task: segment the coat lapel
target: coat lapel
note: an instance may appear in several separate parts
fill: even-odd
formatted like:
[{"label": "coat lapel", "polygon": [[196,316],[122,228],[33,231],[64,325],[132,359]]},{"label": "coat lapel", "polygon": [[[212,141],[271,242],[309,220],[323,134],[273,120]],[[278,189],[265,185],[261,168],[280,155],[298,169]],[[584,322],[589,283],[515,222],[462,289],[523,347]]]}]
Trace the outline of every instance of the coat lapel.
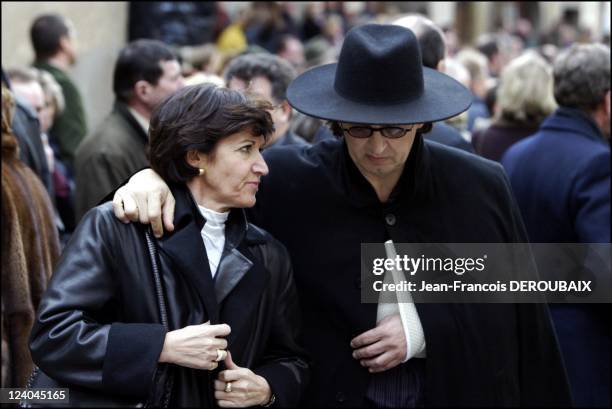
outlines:
[{"label": "coat lapel", "polygon": [[226,253],[225,251],[215,275],[214,283],[217,302],[221,304],[226,297],[238,284],[253,265],[253,263],[239,251],[235,248]]},{"label": "coat lapel", "polygon": [[[228,342],[228,349],[231,349],[237,339],[241,339],[241,333],[255,322],[248,317],[257,312],[257,307],[261,300],[261,296],[268,284],[269,278],[269,274],[263,265],[256,259],[252,255],[245,245],[241,245],[238,249],[234,249],[235,253],[231,255],[241,267],[241,272],[228,270],[233,277],[232,280],[226,280],[222,287],[223,291],[217,293],[217,297],[224,295],[220,298],[221,312],[221,322],[227,323],[231,327],[232,331],[227,338]],[[243,346],[234,349],[237,351],[242,350]],[[231,296],[227,297],[229,289]]]},{"label": "coat lapel", "polygon": [[253,262],[240,251],[239,252],[238,247],[246,237],[248,226],[244,212],[238,209],[231,211],[226,223],[225,232],[225,244],[222,257],[218,266],[214,279],[214,286],[217,300],[219,304],[224,300],[231,291],[235,288],[252,266]]},{"label": "coat lapel", "polygon": [[169,256],[178,270],[184,275],[189,282],[193,284],[206,310],[211,323],[216,324],[219,319],[219,308],[214,289],[214,285],[203,241],[200,234],[204,221],[200,214],[197,210],[189,192],[186,188],[179,188],[175,186],[173,191],[176,201],[174,225],[175,223],[175,231],[159,240],[160,250]]}]

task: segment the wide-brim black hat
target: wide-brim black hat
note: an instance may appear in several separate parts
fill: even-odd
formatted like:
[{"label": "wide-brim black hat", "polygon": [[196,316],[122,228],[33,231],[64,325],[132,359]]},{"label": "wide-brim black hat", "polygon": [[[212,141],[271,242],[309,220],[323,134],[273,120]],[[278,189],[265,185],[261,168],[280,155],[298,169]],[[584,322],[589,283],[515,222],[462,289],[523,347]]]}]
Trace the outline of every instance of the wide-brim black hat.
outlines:
[{"label": "wide-brim black hat", "polygon": [[392,25],[367,24],[353,28],[347,33],[337,63],[325,65],[308,70],[296,78],[287,88],[287,99],[294,108],[307,115],[323,119],[362,124],[407,124],[439,121],[455,116],[469,108],[473,98],[470,91],[451,77],[423,66],[418,42],[413,32],[403,27]]}]

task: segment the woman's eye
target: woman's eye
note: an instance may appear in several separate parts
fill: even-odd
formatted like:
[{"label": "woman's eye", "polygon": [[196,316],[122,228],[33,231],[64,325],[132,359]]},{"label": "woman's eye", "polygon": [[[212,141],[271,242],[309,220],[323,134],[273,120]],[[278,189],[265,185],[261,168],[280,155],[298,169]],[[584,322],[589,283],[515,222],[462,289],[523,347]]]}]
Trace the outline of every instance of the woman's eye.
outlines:
[{"label": "woman's eye", "polygon": [[250,153],[252,146],[253,145],[250,145],[242,147],[239,149],[241,152],[247,153]]}]

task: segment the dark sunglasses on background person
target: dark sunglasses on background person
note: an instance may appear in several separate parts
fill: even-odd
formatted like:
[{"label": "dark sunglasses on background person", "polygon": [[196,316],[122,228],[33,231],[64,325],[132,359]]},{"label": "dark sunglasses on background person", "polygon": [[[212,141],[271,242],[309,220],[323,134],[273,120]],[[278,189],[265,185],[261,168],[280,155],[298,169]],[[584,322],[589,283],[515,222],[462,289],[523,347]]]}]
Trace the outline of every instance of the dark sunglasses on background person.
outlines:
[{"label": "dark sunglasses on background person", "polygon": [[412,127],[408,128],[405,128],[394,126],[375,128],[367,126],[354,126],[347,128],[342,127],[341,129],[346,132],[353,137],[362,139],[371,137],[375,131],[379,131],[385,138],[394,139],[400,138],[404,136],[409,132],[412,131]]}]

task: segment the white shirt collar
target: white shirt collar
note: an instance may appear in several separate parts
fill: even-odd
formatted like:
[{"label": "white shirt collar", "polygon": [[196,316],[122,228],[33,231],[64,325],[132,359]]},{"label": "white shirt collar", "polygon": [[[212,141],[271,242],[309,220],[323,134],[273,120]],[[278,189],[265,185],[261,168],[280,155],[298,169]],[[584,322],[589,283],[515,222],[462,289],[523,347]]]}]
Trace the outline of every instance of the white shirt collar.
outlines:
[{"label": "white shirt collar", "polygon": [[149,129],[150,121],[131,107],[127,106],[129,111],[133,116],[146,133],[147,135]]},{"label": "white shirt collar", "polygon": [[217,212],[199,205],[198,206],[200,212],[207,222],[207,224],[211,224],[215,225],[224,224],[227,220],[229,215],[229,211],[225,212]]}]

